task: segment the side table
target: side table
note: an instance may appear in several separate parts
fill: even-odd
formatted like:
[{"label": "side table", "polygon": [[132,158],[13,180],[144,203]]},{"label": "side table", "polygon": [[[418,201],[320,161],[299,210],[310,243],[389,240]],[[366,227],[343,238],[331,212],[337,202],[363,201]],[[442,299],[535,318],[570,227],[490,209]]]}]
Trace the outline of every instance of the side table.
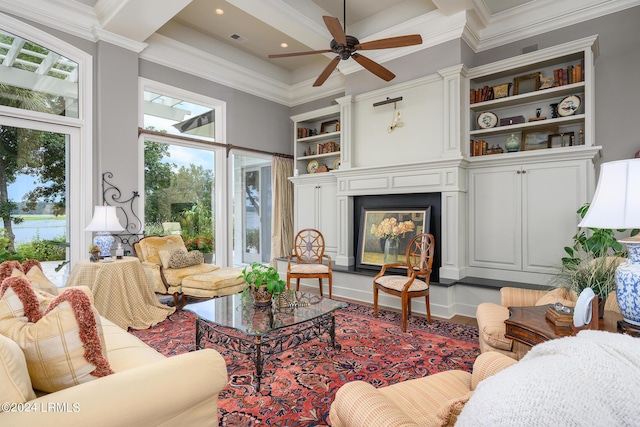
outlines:
[{"label": "side table", "polygon": [[[509,307],[510,316],[505,322],[506,330],[505,337],[525,344],[531,346],[560,337],[570,336],[575,334],[570,326],[556,326],[545,318],[547,308],[551,305],[543,305],[541,306]],[[619,332],[617,322],[622,319],[622,315],[612,311],[605,311],[604,318],[599,319],[599,330],[614,332]]]},{"label": "side table", "polygon": [[134,257],[125,257],[119,260],[92,262],[85,260],[80,261],[75,265],[65,286],[69,287],[78,286],[86,286],[90,288],[94,297],[94,305],[100,314],[118,326],[124,329],[146,329],[164,320],[175,311],[175,307],[169,307],[159,302],[149,283],[143,268],[138,258]]}]

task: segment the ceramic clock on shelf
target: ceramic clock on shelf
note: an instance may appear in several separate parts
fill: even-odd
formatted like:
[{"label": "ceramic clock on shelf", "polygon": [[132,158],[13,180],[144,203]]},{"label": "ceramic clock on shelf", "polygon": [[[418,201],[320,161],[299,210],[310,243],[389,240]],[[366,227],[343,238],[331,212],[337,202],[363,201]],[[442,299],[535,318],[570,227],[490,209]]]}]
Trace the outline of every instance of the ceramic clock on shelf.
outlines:
[{"label": "ceramic clock on shelf", "polygon": [[317,160],[312,160],[308,163],[307,168],[308,173],[315,173],[319,166]]},{"label": "ceramic clock on shelf", "polygon": [[333,167],[336,170],[340,169],[339,168],[341,163],[340,158],[337,158],[334,160]]}]

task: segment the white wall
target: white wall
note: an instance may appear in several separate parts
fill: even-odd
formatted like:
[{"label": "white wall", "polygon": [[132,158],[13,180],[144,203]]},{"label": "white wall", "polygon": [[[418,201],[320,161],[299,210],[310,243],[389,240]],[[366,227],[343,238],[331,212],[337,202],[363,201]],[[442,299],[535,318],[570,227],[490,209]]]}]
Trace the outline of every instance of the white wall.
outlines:
[{"label": "white wall", "polygon": [[[353,113],[354,139],[352,143],[352,167],[373,167],[427,161],[442,158],[443,122],[443,98],[444,94],[443,79],[439,76],[430,76],[361,95],[355,98]],[[374,103],[399,97],[403,99],[395,104],[401,115],[402,127],[398,127],[392,132],[387,131],[394,117],[394,103],[373,107]]]}]

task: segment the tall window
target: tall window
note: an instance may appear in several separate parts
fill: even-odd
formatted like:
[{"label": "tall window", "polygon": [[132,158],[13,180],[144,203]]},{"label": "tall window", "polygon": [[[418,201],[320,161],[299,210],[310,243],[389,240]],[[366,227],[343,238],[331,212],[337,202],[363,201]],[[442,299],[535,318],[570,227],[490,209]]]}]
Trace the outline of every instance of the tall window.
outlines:
[{"label": "tall window", "polygon": [[71,60],[45,47],[0,29],[0,51],[2,78],[0,85],[0,105],[4,105],[33,111],[78,118],[78,63]]},{"label": "tall window", "polygon": [[59,285],[63,285],[69,265],[55,270],[69,261],[73,263],[85,255],[90,233],[84,233],[84,227],[90,218],[92,200],[80,196],[92,192],[91,147],[83,142],[92,132],[82,118],[90,117],[91,57],[84,52],[24,23],[4,15],[0,16],[0,258],[34,258],[40,260],[48,277]]},{"label": "tall window", "polygon": [[220,232],[217,222],[216,201],[221,198],[220,169],[219,164],[224,158],[224,148],[210,143],[220,140],[222,133],[221,122],[223,104],[200,97],[197,101],[189,97],[194,95],[145,81],[143,92],[143,127],[148,132],[143,133],[145,195],[145,235],[162,234],[181,234],[189,249],[197,249],[205,254],[206,261],[225,265],[224,232]]},{"label": "tall window", "polygon": [[254,262],[268,263],[270,260],[271,240],[272,200],[271,181],[271,161],[269,157],[234,153],[232,157],[233,189],[233,265],[245,265]]}]

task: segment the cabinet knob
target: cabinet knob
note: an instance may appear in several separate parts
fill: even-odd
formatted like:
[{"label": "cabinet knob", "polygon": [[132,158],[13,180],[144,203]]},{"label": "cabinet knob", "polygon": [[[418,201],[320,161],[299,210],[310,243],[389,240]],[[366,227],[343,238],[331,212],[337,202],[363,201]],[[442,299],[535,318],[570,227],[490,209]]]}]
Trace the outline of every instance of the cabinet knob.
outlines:
[{"label": "cabinet knob", "polygon": [[526,174],[527,172],[528,171],[524,170],[523,169],[522,174]]},{"label": "cabinet knob", "polygon": [[517,172],[517,174],[521,174],[522,173],[519,169]]}]

